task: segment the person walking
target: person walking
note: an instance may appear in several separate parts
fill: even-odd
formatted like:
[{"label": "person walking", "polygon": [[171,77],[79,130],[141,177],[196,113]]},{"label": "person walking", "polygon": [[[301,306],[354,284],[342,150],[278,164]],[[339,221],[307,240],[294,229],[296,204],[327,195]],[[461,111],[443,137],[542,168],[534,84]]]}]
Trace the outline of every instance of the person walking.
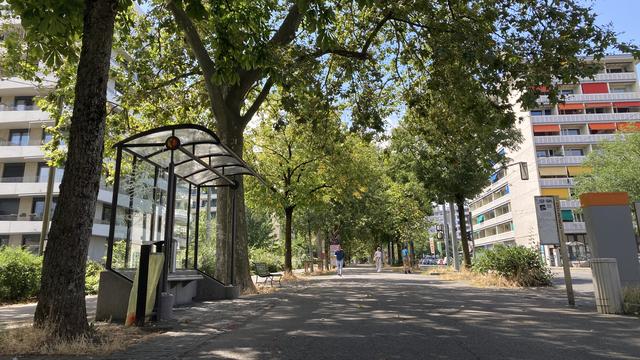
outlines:
[{"label": "person walking", "polygon": [[335,253],[336,259],[337,271],[337,275],[342,276],[342,271],[344,264],[344,262],[345,254],[340,245],[338,245],[338,248]]},{"label": "person walking", "polygon": [[410,260],[409,256],[409,252],[405,244],[401,252],[402,257],[404,273],[406,274],[409,273],[410,275],[411,271]]},{"label": "person walking", "polygon": [[383,255],[381,249],[381,247],[378,247],[376,253],[375,251],[374,256],[373,258],[376,265],[376,270],[377,272],[381,272],[382,266],[382,261]]}]

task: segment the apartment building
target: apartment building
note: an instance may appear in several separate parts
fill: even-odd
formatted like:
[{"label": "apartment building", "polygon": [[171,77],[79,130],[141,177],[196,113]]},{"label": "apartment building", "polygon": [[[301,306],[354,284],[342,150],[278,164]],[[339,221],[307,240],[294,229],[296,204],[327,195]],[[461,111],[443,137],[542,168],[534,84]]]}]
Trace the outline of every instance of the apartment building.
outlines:
[{"label": "apartment building", "polygon": [[[580,260],[588,256],[587,236],[579,202],[574,193],[574,177],[591,170],[582,165],[586,156],[597,148],[600,142],[613,139],[616,131],[640,127],[640,94],[636,69],[637,61],[630,55],[608,55],[602,62],[602,70],[592,79],[582,79],[578,84],[563,84],[560,88],[567,101],[553,106],[544,94],[538,99],[539,107],[530,111],[519,109],[518,114],[522,120],[519,126],[525,139],[518,150],[506,154],[514,162],[527,162],[530,176],[530,180],[521,180],[518,167],[500,169],[492,176],[490,185],[469,204],[472,212],[475,243],[476,247],[488,247],[498,243],[540,246],[534,202],[534,195],[556,195],[560,197],[563,225],[569,247],[570,257],[574,260]],[[553,246],[541,246],[540,250],[553,265],[558,262],[558,250]]]},{"label": "apartment building", "polygon": [[[37,97],[45,95],[48,88],[39,88],[30,83],[18,78],[0,79],[0,245],[21,246],[34,252],[38,251],[49,171],[42,145],[52,138],[44,129],[54,124],[47,112],[40,110],[36,104]],[[142,242],[149,232],[148,214],[145,209],[151,206],[143,204],[144,200],[134,199],[131,191],[122,185],[118,196],[116,239],[128,239],[134,244]],[[100,187],[89,249],[89,257],[99,261],[105,256],[112,201],[111,187],[102,180]],[[191,198],[191,206],[188,205],[188,190],[179,187],[178,202],[176,213],[177,230],[186,227],[186,209],[195,209],[195,193]],[[55,207],[59,186],[64,174],[64,169],[56,169],[51,212]],[[109,84],[108,97],[109,101],[117,101],[117,92],[112,80]],[[212,196],[209,210],[215,218],[216,198],[215,192]],[[160,190],[166,190],[166,184],[161,178],[156,186]],[[133,249],[128,261],[135,262],[137,258]],[[203,195],[201,207],[206,208],[207,198]],[[132,212],[127,209],[129,203],[134,204]],[[127,230],[127,218],[130,219]],[[184,240],[179,242],[184,247]]]}]

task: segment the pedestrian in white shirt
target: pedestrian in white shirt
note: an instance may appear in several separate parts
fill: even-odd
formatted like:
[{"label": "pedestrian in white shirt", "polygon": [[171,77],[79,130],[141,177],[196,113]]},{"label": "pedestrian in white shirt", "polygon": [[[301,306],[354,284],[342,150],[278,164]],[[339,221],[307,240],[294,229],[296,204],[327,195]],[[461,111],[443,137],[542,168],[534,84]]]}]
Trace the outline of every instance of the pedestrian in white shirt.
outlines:
[{"label": "pedestrian in white shirt", "polygon": [[382,267],[383,255],[380,247],[378,247],[376,252],[374,254],[374,261],[376,265],[376,270],[377,272],[381,272]]}]

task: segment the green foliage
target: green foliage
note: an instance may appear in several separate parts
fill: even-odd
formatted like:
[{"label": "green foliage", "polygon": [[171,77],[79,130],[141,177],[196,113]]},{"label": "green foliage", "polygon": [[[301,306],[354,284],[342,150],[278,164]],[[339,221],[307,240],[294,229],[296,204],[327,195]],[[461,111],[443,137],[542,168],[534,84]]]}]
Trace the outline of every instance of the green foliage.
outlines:
[{"label": "green foliage", "polygon": [[247,214],[248,242],[249,248],[265,248],[272,245],[275,239],[272,220],[268,212],[263,209],[254,209],[247,206]]},{"label": "green foliage", "polygon": [[250,249],[250,261],[254,270],[253,264],[258,263],[266,263],[268,266],[270,272],[276,272],[284,270],[284,257],[282,256],[282,252],[275,252],[268,249],[258,249]]},{"label": "green foliage", "polygon": [[544,263],[539,253],[533,249],[522,246],[512,246],[496,245],[490,249],[478,252],[473,262],[473,271],[485,274],[491,272],[504,277],[509,280],[514,282],[520,286],[548,286],[552,285],[552,275],[550,270]]},{"label": "green foliage", "polygon": [[96,294],[98,293],[100,274],[104,269],[101,263],[91,260],[87,261],[85,279],[85,294]]},{"label": "green foliage", "polygon": [[619,134],[614,141],[601,142],[598,148],[589,153],[583,165],[592,169],[591,173],[582,174],[576,177],[576,192],[579,194],[590,192],[627,192],[632,200],[640,200],[640,132]]},{"label": "green foliage", "polygon": [[199,225],[200,223],[199,234],[198,257],[198,266],[200,270],[212,276],[215,274],[216,264],[217,259],[216,256],[216,220],[213,216],[209,224],[210,237],[207,240],[207,217],[206,208],[201,210]]},{"label": "green foliage", "polygon": [[26,250],[14,247],[5,246],[0,248],[0,301],[19,301],[29,299],[35,297],[39,290],[42,265],[42,259]]},{"label": "green foliage", "polygon": [[623,291],[624,313],[631,315],[636,315],[636,316],[640,315],[640,287],[623,287]]}]

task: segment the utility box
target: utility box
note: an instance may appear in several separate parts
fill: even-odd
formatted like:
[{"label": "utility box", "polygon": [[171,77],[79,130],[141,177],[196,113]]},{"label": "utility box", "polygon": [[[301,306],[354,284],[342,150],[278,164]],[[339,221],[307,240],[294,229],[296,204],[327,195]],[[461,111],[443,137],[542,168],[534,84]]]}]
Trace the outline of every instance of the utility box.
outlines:
[{"label": "utility box", "polygon": [[640,269],[628,194],[623,192],[612,192],[610,193],[587,193],[580,196],[581,207],[583,208],[589,244],[593,258],[612,258],[616,260],[622,287],[640,285]]}]

